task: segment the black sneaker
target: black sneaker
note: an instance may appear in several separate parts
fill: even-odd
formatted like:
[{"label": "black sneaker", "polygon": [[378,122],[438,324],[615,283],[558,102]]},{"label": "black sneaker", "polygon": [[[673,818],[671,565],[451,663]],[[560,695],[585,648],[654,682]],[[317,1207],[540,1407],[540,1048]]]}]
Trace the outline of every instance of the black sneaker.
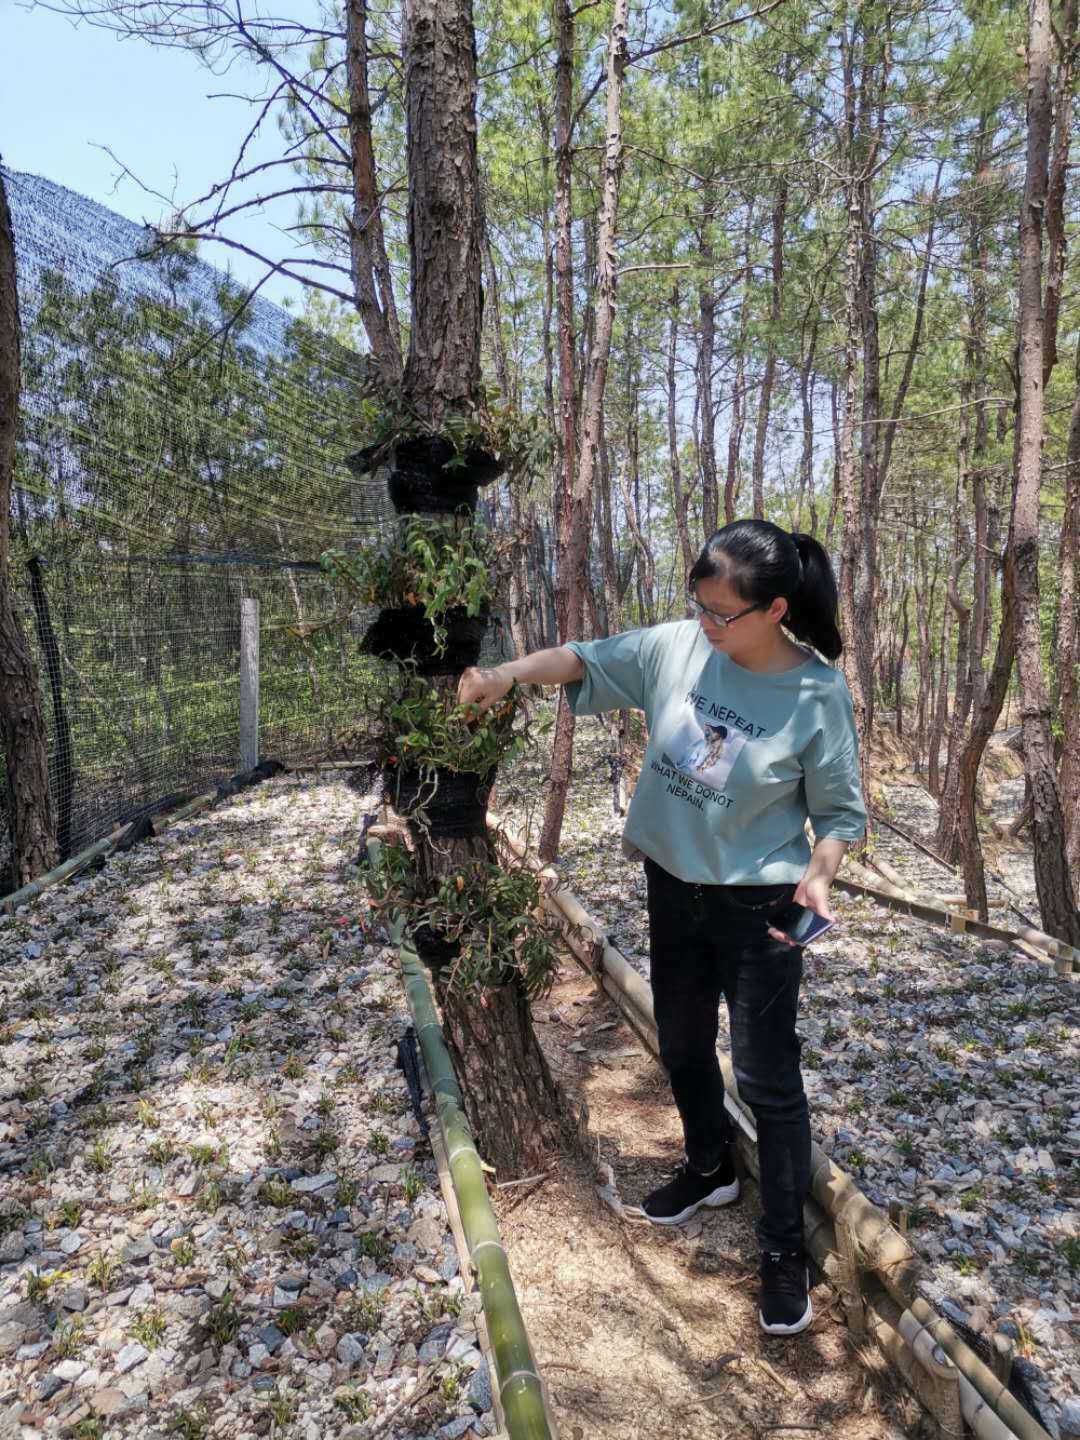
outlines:
[{"label": "black sneaker", "polygon": [[684,1160],[667,1183],[648,1195],[641,1207],[644,1214],[653,1223],[665,1225],[677,1225],[686,1221],[703,1205],[714,1208],[732,1203],[739,1198],[739,1183],[729,1149],[726,1148],[721,1163],[709,1174],[702,1174]]},{"label": "black sneaker", "polygon": [[761,1280],[759,1317],[761,1328],[767,1333],[777,1335],[791,1335],[799,1333],[810,1325],[813,1315],[809,1291],[809,1274],[804,1252],[799,1250],[784,1252],[763,1252],[761,1259]]}]

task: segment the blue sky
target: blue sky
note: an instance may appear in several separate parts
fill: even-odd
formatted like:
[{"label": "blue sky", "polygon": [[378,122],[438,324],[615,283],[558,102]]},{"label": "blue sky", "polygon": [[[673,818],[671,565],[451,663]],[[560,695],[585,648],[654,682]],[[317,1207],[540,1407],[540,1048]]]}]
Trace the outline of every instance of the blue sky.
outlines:
[{"label": "blue sky", "polygon": [[[250,121],[249,107],[240,101],[207,98],[213,92],[243,90],[252,77],[235,68],[225,77],[212,75],[190,52],[152,47],[135,39],[121,41],[108,32],[14,0],[0,0],[0,28],[7,57],[0,93],[0,155],[10,168],[39,174],[99,202],[137,222],[157,222],[170,207],[142,190],[131,178],[117,178],[121,168],[100,146],[106,146],[149,187],[182,203],[200,195],[228,172],[236,147]],[[273,229],[291,224],[295,217],[293,202],[284,199],[266,214],[237,222],[231,232],[237,239],[277,258],[285,255],[293,242]],[[201,258],[252,284],[264,271],[243,255],[211,242],[200,246]],[[274,276],[260,292],[279,303],[290,294],[300,306],[300,286]],[[252,153],[253,160],[271,158],[278,148],[273,123]],[[300,16],[315,10],[309,0],[291,0],[289,14]]]}]

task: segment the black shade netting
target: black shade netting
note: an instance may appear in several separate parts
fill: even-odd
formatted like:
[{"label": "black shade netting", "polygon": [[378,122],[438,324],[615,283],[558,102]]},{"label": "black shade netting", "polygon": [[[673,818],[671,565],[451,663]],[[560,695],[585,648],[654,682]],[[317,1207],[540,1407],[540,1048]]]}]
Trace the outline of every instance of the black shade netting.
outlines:
[{"label": "black shade netting", "polygon": [[438,768],[421,770],[403,769],[391,780],[388,796],[400,814],[410,818],[415,815],[432,837],[445,839],[464,838],[486,833],[486,815],[491,783],[476,773],[451,771]]},{"label": "black shade netting", "polygon": [[364,637],[362,650],[379,658],[413,663],[420,675],[456,674],[478,662],[488,622],[488,616],[470,617],[463,608],[451,609],[441,618],[440,625],[444,633],[442,649],[437,648],[435,628],[420,606],[382,610]]},{"label": "black shade netting", "polygon": [[[153,810],[162,797],[228,783],[240,768],[240,602],[259,600],[260,753],[292,764],[317,756],[373,753],[386,681],[397,671],[359,647],[375,606],[341,620],[341,596],[318,563],[324,550],[378,545],[397,531],[384,471],[362,478],[351,473],[342,459],[360,444],[365,360],[259,297],[245,297],[226,276],[181,249],[146,258],[150,236],[140,227],[44,179],[5,171],[17,251],[23,366],[17,454],[11,509],[11,569],[17,613],[34,651],[49,739],[51,788],[65,854],[74,853],[124,820]],[[0,751],[0,890],[8,888],[6,760]]]}]

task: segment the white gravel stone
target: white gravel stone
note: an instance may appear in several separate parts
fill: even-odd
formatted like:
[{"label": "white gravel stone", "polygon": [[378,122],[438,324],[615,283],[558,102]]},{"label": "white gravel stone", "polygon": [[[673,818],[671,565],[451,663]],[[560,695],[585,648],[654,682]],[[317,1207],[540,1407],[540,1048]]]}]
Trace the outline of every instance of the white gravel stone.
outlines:
[{"label": "white gravel stone", "polygon": [[133,1342],[124,1346],[116,1356],[116,1369],[119,1374],[125,1374],[146,1361],[149,1357],[149,1352],[141,1343]]}]

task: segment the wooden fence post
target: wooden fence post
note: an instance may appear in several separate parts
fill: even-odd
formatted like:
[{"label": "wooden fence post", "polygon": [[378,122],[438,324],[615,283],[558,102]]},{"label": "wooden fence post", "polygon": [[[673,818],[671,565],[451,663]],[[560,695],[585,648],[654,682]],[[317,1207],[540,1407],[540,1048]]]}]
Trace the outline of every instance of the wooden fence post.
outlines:
[{"label": "wooden fence post", "polygon": [[240,675],[240,768],[249,771],[259,763],[259,601],[255,599],[241,599]]}]

